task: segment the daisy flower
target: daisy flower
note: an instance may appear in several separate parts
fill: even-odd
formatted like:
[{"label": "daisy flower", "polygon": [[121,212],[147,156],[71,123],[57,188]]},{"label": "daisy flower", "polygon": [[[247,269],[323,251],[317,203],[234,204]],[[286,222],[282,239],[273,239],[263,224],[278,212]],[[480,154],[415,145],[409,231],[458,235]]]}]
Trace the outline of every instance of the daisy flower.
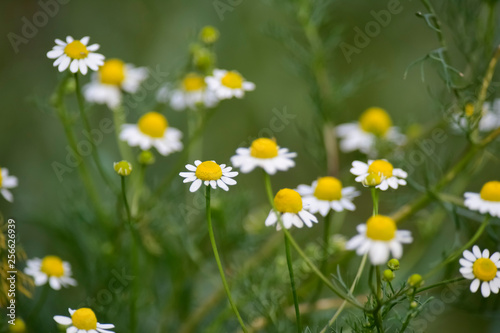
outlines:
[{"label": "daisy flower", "polygon": [[413,240],[410,231],[404,230],[397,230],[395,221],[389,217],[380,215],[376,215],[369,218],[366,224],[361,224],[356,227],[359,234],[350,239],[346,244],[346,249],[351,250],[356,249],[356,253],[361,256],[369,252],[369,258],[373,265],[379,265],[384,264],[389,260],[391,252],[393,258],[400,259],[403,253],[403,248],[402,244],[410,244]]},{"label": "daisy flower", "polygon": [[365,154],[373,155],[377,139],[381,139],[396,145],[403,145],[406,141],[406,137],[401,133],[397,127],[392,126],[392,121],[389,115],[384,109],[373,107],[366,110],[360,117],[358,122],[343,124],[336,127],[337,134],[340,139],[340,149],[344,152],[350,152],[358,150]]},{"label": "daisy flower", "polygon": [[86,100],[92,103],[105,104],[111,109],[115,109],[121,105],[123,92],[131,93],[132,94],[137,92],[142,82],[146,80],[148,76],[148,70],[144,67],[135,67],[131,64],[125,64],[122,60],[116,59],[110,59],[105,61],[103,65],[99,68],[98,72],[93,75],[90,83],[84,86],[83,92]]},{"label": "daisy flower", "polygon": [[277,219],[280,218],[285,228],[289,229],[293,226],[299,228],[303,228],[304,224],[308,227],[312,227],[313,223],[317,223],[318,221],[316,217],[307,211],[303,209],[303,203],[300,195],[297,191],[286,188],[280,190],[276,195],[274,199],[274,207],[276,208],[271,210],[265,222],[266,226],[276,225],[277,230],[281,230],[281,226]]},{"label": "daisy flower", "polygon": [[200,160],[196,160],[193,165],[187,163],[186,168],[190,172],[183,172],[179,173],[180,176],[185,178],[183,182],[185,183],[192,182],[190,188],[190,192],[196,192],[201,186],[203,182],[205,186],[210,186],[215,189],[219,187],[226,191],[230,190],[227,185],[235,185],[236,181],[232,178],[238,175],[238,172],[232,171],[232,167],[228,167],[224,164],[219,165],[214,161],[209,161],[201,162]]},{"label": "daisy flower", "polygon": [[342,187],[342,183],[336,177],[322,177],[315,181],[314,181],[311,186],[305,185],[299,185],[297,191],[302,197],[304,205],[308,211],[314,214],[319,212],[324,218],[331,209],[341,213],[344,209],[354,211],[356,207],[352,202],[352,200],[361,194],[353,187]]},{"label": "daisy flower", "polygon": [[238,148],[235,155],[231,157],[231,162],[234,166],[240,168],[241,173],[248,173],[257,167],[260,167],[264,169],[267,174],[274,175],[278,171],[285,171],[295,166],[295,162],[291,159],[297,156],[297,154],[293,152],[289,152],[288,148],[281,148],[277,145],[275,140],[264,138],[261,138],[254,140],[249,148]]},{"label": "daisy flower", "polygon": [[181,131],[175,128],[169,127],[167,120],[163,115],[155,111],[151,111],[143,115],[139,120],[137,124],[127,124],[123,125],[120,135],[120,139],[127,142],[131,146],[138,146],[143,150],[147,150],[154,146],[160,154],[166,156],[174,152],[182,150],[183,146],[181,141],[182,135]]},{"label": "daisy flower", "polygon": [[397,168],[393,168],[393,165],[386,160],[368,160],[368,163],[357,161],[352,162],[352,167],[349,172],[357,176],[354,181],[362,183],[365,186],[374,186],[379,189],[385,191],[390,187],[394,189],[397,189],[399,185],[406,185],[406,181],[405,179],[408,175],[404,170]]},{"label": "daisy flower", "polygon": [[463,257],[459,261],[461,265],[460,272],[466,279],[473,280],[470,286],[471,293],[475,293],[478,289],[481,284],[481,292],[484,298],[488,298],[491,292],[498,294],[500,286],[500,252],[495,252],[490,257],[488,249],[485,249],[481,252],[478,246],[476,245],[472,247],[472,252],[466,249],[463,253]]},{"label": "daisy flower", "polygon": [[24,271],[28,275],[33,276],[35,285],[38,286],[45,285],[48,281],[51,288],[55,290],[60,290],[61,287],[76,286],[77,282],[71,277],[72,273],[70,263],[63,261],[59,257],[50,255],[42,259],[36,258],[27,261],[27,266]]},{"label": "daisy flower", "polygon": [[115,333],[108,330],[114,328],[114,324],[101,324],[98,322],[94,312],[89,308],[81,308],[77,310],[69,309],[68,310],[71,316],[72,317],[60,316],[54,316],[53,318],[58,324],[62,325],[67,326],[66,333]]},{"label": "daisy flower", "polygon": [[463,195],[465,196],[464,205],[468,208],[475,211],[479,211],[481,214],[488,213],[492,216],[500,217],[500,181],[491,181],[484,184],[480,192],[480,193],[467,192]]},{"label": "daisy flower", "polygon": [[205,79],[206,85],[207,83],[209,89],[213,91],[219,100],[228,99],[233,97],[242,98],[246,91],[253,91],[255,88],[255,84],[251,82],[246,81],[238,72],[234,71],[230,71],[218,69],[214,69],[212,76],[207,76]]},{"label": "daisy flower", "polygon": [[8,169],[4,168],[0,168],[0,192],[5,199],[10,202],[13,202],[13,196],[9,189],[14,188],[18,186],[18,181],[17,177],[10,175]]},{"label": "daisy flower", "polygon": [[59,73],[65,71],[68,67],[72,73],[77,73],[79,70],[81,74],[86,75],[89,67],[92,71],[97,71],[99,66],[104,64],[104,57],[102,54],[94,53],[101,47],[97,44],[87,45],[89,41],[89,37],[84,37],[80,40],[75,40],[70,36],[66,36],[66,42],[59,39],[54,40],[56,44],[52,50],[47,53],[47,57],[50,59],[56,59],[53,64],[54,67],[58,66]]},{"label": "daisy flower", "polygon": [[[497,99],[492,102],[486,102],[483,104],[482,113],[481,119],[479,121],[478,128],[480,132],[488,132],[500,127],[500,99]],[[474,113],[475,105],[472,103],[467,103],[461,113],[455,113],[452,115],[451,128],[457,132],[461,132],[469,127],[470,123],[471,117]]]}]

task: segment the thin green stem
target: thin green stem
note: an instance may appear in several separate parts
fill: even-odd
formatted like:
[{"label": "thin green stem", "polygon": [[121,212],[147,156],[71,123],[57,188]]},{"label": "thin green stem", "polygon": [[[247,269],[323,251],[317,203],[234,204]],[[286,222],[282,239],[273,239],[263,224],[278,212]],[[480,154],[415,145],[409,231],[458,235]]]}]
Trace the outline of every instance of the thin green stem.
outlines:
[{"label": "thin green stem", "polygon": [[124,141],[120,140],[120,133],[126,119],[124,109],[122,104],[116,108],[112,110],[114,124],[115,136],[118,147],[122,160],[126,160],[132,163],[135,161],[132,151],[129,145],[127,145]]},{"label": "thin green stem", "polygon": [[129,204],[128,203],[126,192],[126,185],[125,176],[121,176],[121,182],[122,196],[124,204],[126,211],[128,223],[131,228],[132,229],[133,229],[132,224],[132,218]]},{"label": "thin green stem", "polygon": [[430,285],[426,287],[422,288],[416,290],[415,294],[431,289],[444,285],[445,285],[458,282],[465,280],[465,278],[463,277],[459,277],[457,278],[451,279],[443,281]]},{"label": "thin green stem", "polygon": [[296,289],[294,277],[293,264],[291,256],[291,254],[289,242],[287,237],[285,235],[284,239],[285,243],[286,256],[290,279],[293,297],[296,317],[297,327],[297,329],[298,333],[302,333],[302,328],[300,314],[299,304]]},{"label": "thin green stem", "polygon": [[30,321],[34,319],[36,315],[38,315],[40,311],[45,303],[47,299],[50,287],[49,288],[48,280],[46,284],[41,288],[41,293],[37,302],[28,316],[28,320]]},{"label": "thin green stem", "polygon": [[380,300],[382,300],[383,297],[381,289],[382,284],[381,279],[381,277],[380,268],[378,264],[375,268],[376,273],[377,291],[377,298]]},{"label": "thin green stem", "polygon": [[229,287],[226,280],[225,275],[220,259],[217,247],[213,230],[211,215],[211,205],[210,186],[206,186],[206,216],[208,227],[209,235],[213,251],[217,264],[223,285],[230,304],[233,310],[244,333],[247,333],[248,331],[241,317],[234,301],[233,300]]},{"label": "thin green stem", "polygon": [[379,192],[377,188],[375,187],[371,187],[371,191],[373,203],[373,216],[378,215],[378,210],[379,196]]}]

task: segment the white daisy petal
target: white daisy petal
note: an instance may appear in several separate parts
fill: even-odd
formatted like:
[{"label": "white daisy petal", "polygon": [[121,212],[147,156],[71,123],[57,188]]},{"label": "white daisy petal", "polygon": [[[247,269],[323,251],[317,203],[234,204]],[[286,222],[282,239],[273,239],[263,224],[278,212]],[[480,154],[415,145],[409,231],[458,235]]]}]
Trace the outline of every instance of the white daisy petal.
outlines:
[{"label": "white daisy petal", "polygon": [[194,192],[198,190],[202,184],[202,180],[198,179],[194,181],[191,185],[189,189],[190,192]]},{"label": "white daisy petal", "polygon": [[473,280],[470,286],[470,291],[473,293],[477,292],[477,291],[479,288],[480,284],[480,280],[476,278],[477,279]]},{"label": "white daisy petal", "polygon": [[484,297],[486,298],[490,296],[490,287],[488,282],[484,281],[481,285],[481,292],[483,296]]}]

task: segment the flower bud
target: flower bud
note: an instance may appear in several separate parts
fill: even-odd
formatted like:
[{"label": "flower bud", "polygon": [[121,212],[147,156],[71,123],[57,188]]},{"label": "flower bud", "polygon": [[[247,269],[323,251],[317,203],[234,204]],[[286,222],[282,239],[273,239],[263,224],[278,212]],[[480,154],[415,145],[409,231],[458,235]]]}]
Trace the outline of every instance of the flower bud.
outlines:
[{"label": "flower bud", "polygon": [[387,264],[388,268],[392,270],[392,271],[396,271],[400,269],[400,264],[398,259],[392,258],[394,259],[389,260],[389,262]]},{"label": "flower bud", "polygon": [[151,151],[147,150],[145,151],[143,151],[139,154],[138,159],[139,163],[145,165],[150,165],[154,163],[155,161],[155,157],[153,153]]},{"label": "flower bud", "polygon": [[424,282],[422,276],[419,274],[414,274],[408,278],[408,284],[412,287],[416,288],[420,287],[423,283]]},{"label": "flower bud", "polygon": [[393,271],[389,269],[385,269],[383,273],[383,280],[388,281],[386,282],[391,282],[395,277],[395,275]]},{"label": "flower bud", "polygon": [[217,41],[219,37],[219,32],[215,27],[211,26],[206,26],[202,28],[202,29],[199,36],[200,40],[206,44],[211,44]]},{"label": "flower bud", "polygon": [[416,301],[412,301],[410,304],[410,308],[415,309],[417,306],[418,308],[418,303]]},{"label": "flower bud", "polygon": [[128,176],[132,171],[132,165],[128,162],[124,160],[123,161],[117,162],[114,163],[114,170],[121,176]]}]

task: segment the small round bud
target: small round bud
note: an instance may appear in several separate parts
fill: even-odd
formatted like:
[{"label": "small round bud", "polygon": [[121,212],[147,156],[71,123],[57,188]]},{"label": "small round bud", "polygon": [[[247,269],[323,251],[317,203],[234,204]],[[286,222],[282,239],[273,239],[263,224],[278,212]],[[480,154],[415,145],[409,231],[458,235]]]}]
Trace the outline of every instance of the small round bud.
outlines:
[{"label": "small round bud", "polygon": [[389,262],[387,264],[388,268],[392,270],[392,271],[396,271],[400,269],[400,264],[398,259],[392,258],[394,259],[389,260]]},{"label": "small round bud", "polygon": [[212,68],[215,63],[215,54],[214,54],[209,50],[205,48],[200,48],[193,52],[193,62],[196,67],[201,70],[204,71],[209,69]]},{"label": "small round bud", "polygon": [[395,277],[395,275],[393,271],[389,269],[385,269],[383,273],[383,280],[388,281],[386,282],[391,282]]},{"label": "small round bud", "polygon": [[418,303],[416,301],[412,301],[410,304],[410,308],[414,309],[418,307]]},{"label": "small round bud", "polygon": [[114,170],[121,176],[128,176],[132,171],[132,165],[128,162],[124,160],[125,161],[115,162],[114,165]]},{"label": "small round bud", "polygon": [[153,153],[151,151],[147,150],[145,151],[143,151],[139,154],[138,159],[139,163],[145,165],[150,165],[154,163],[155,161],[155,157]]},{"label": "small round bud", "polygon": [[422,276],[419,274],[414,274],[408,278],[408,284],[412,287],[416,288],[420,287],[423,283],[424,282]]},{"label": "small round bud", "polygon": [[207,44],[211,44],[217,41],[219,37],[219,32],[215,27],[211,26],[204,26],[200,32],[200,33],[199,37],[201,41]]}]

